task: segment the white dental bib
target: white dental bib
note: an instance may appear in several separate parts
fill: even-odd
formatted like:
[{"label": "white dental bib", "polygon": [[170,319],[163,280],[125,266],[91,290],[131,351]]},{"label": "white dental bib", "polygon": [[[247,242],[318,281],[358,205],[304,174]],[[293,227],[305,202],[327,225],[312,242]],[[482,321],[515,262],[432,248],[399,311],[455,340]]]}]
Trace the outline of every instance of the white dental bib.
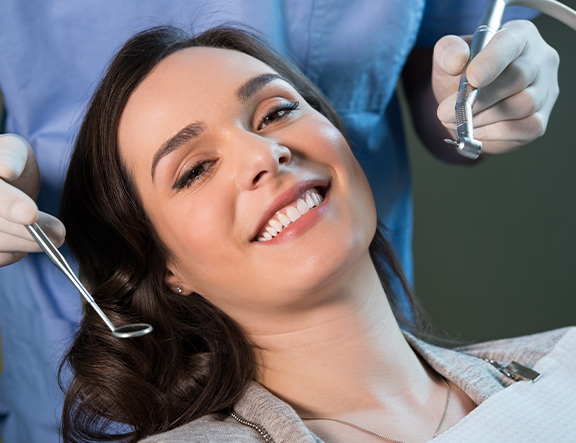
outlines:
[{"label": "white dental bib", "polygon": [[517,382],[487,399],[457,424],[430,442],[437,443],[471,443],[504,442],[508,443],[551,442],[576,442],[576,330],[571,330],[563,336],[550,353],[535,364],[534,370],[540,373],[541,377],[535,382],[522,381]]}]

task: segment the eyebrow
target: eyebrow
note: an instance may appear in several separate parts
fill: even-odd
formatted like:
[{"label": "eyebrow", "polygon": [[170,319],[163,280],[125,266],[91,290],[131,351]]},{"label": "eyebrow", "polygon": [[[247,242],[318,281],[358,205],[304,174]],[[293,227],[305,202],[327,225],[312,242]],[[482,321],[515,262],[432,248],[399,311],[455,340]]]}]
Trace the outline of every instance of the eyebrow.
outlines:
[{"label": "eyebrow", "polygon": [[192,139],[200,135],[205,129],[204,123],[194,122],[181,129],[178,133],[165,142],[156,153],[154,156],[151,169],[152,180],[154,180],[155,170],[160,160]]},{"label": "eyebrow", "polygon": [[277,79],[284,80],[280,75],[276,74],[264,74],[257,76],[250,79],[237,89],[236,95],[241,102],[245,102],[246,101],[269,83],[272,81]]},{"label": "eyebrow", "polygon": [[[152,180],[154,180],[155,172],[157,166],[161,159],[168,155],[192,139],[200,135],[206,128],[204,124],[200,122],[194,122],[181,129],[178,133],[162,144],[160,148],[154,156],[151,168],[151,172]],[[239,87],[236,91],[237,98],[242,102],[246,101],[272,81],[278,79],[284,80],[279,74],[262,74],[248,80]]]}]

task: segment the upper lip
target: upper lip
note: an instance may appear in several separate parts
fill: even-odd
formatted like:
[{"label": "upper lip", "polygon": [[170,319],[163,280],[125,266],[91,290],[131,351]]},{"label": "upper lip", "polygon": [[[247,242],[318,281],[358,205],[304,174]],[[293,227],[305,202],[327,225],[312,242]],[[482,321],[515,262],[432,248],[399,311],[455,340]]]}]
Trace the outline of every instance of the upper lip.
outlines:
[{"label": "upper lip", "polygon": [[307,190],[316,187],[325,188],[329,186],[329,180],[325,179],[312,179],[299,182],[295,184],[272,200],[261,217],[252,234],[251,239],[255,240],[257,235],[259,234],[263,227],[270,219],[274,214],[284,207],[293,202],[303,193]]}]

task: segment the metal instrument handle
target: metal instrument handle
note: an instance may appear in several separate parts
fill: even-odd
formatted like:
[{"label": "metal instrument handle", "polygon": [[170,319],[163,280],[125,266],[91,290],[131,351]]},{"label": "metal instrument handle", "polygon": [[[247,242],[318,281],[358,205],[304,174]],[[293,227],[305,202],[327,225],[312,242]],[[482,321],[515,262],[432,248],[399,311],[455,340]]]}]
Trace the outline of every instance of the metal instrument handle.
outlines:
[{"label": "metal instrument handle", "polygon": [[65,259],[48,237],[39,226],[36,222],[31,225],[26,225],[26,227],[34,239],[40,246],[53,263],[72,283],[76,287],[80,293],[97,312],[109,328],[114,331],[115,327],[104,313],[95,302],[93,298],[74,273]]}]

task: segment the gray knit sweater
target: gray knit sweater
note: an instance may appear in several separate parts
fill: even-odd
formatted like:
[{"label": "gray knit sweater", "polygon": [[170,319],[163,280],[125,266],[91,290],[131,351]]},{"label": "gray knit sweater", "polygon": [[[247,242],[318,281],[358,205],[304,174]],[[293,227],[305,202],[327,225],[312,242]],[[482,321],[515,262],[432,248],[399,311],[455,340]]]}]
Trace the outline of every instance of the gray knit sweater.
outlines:
[{"label": "gray knit sweater", "polygon": [[[258,443],[262,442],[323,443],[304,424],[290,406],[276,397],[255,381],[248,388],[244,395],[234,408],[234,414],[222,420],[211,414],[168,432],[149,437],[140,443]],[[560,339],[568,332],[576,328],[564,328],[552,331],[518,338],[498,340],[462,347],[452,350],[434,346],[417,339],[409,334],[405,334],[406,338],[416,352],[424,358],[433,369],[457,385],[478,405],[514,382],[483,359],[487,358],[507,363],[513,360],[531,368],[542,358],[551,352]]]}]

